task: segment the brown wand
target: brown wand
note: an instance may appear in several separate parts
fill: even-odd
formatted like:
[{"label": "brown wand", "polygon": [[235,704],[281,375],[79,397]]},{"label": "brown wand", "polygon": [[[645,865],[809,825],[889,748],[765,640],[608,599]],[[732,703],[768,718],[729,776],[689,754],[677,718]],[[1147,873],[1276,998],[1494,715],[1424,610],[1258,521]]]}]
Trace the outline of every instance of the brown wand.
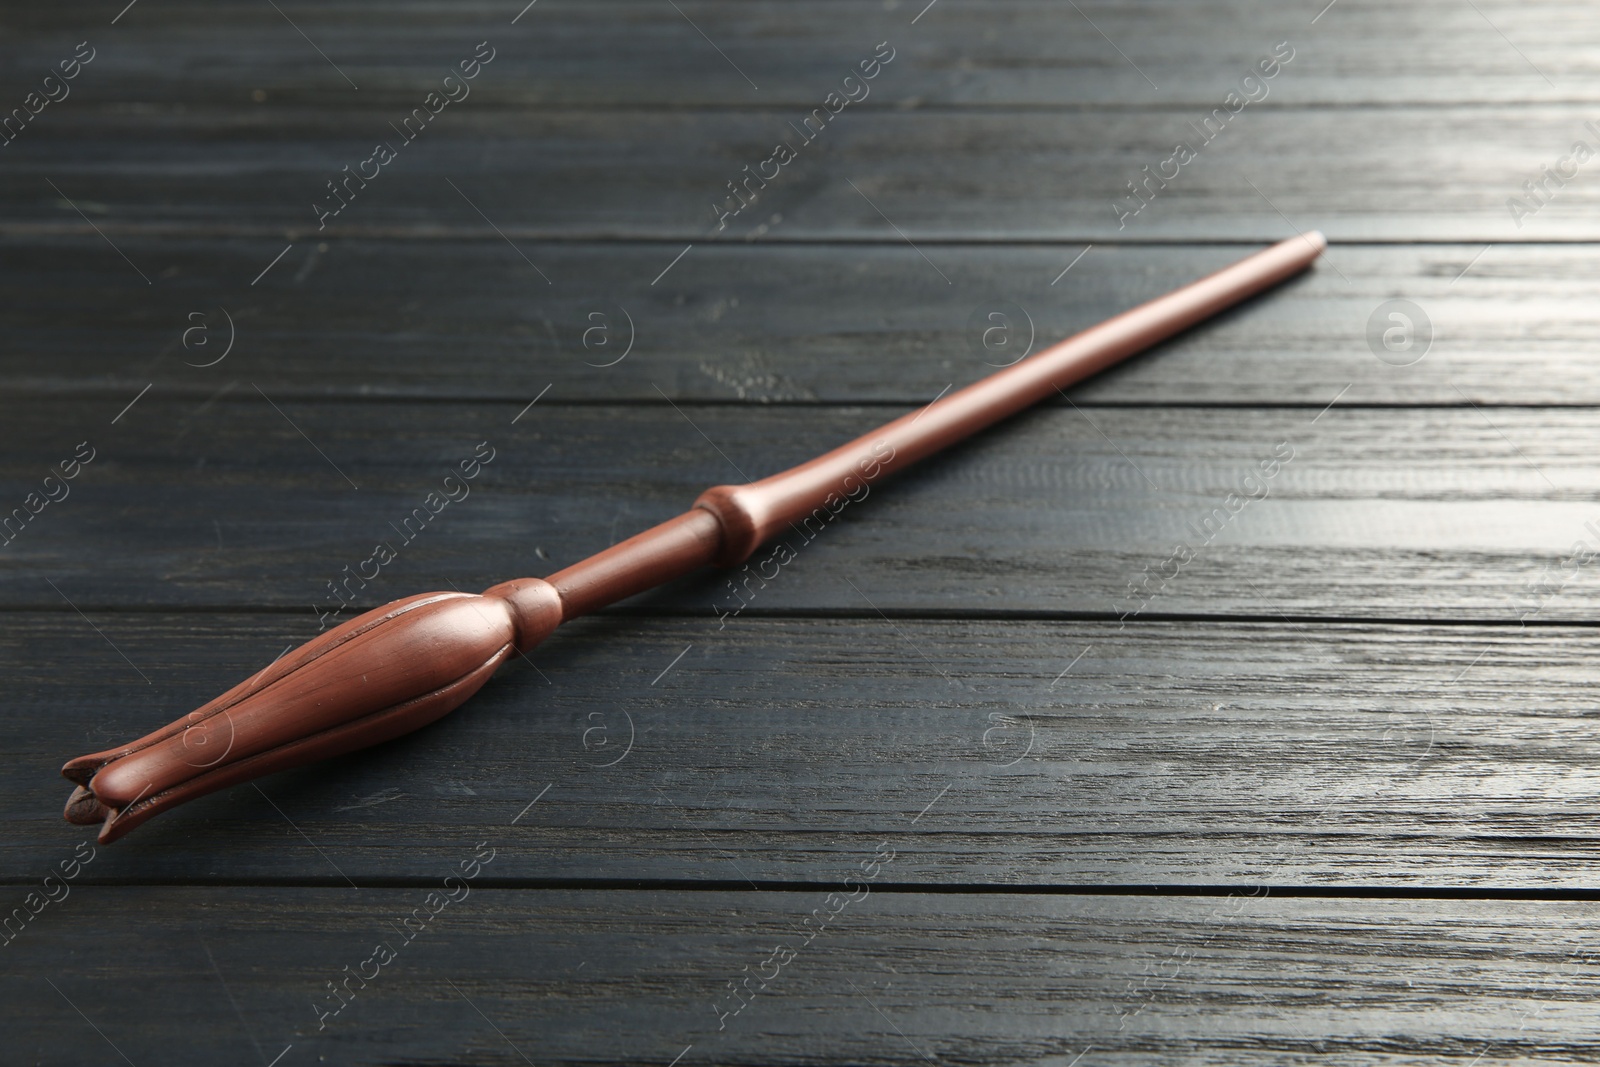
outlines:
[{"label": "brown wand", "polygon": [[70,760],[61,773],[76,784],[63,813],[72,824],[101,824],[98,841],[111,842],[159,812],[221,788],[394,738],[440,718],[471,697],[510,655],[534,647],[559,625],[708,565],[736,566],[792,523],[973,434],[1302,271],[1326,248],[1324,236],[1315,231],[1271,246],[1201,280],[1129,310],[802,465],[752,483],[708,489],[685,513],[547,577],[510,580],[478,594],[431,592],[396,601],[352,619],[288,653],[266,669],[183,718],[126,745]]}]

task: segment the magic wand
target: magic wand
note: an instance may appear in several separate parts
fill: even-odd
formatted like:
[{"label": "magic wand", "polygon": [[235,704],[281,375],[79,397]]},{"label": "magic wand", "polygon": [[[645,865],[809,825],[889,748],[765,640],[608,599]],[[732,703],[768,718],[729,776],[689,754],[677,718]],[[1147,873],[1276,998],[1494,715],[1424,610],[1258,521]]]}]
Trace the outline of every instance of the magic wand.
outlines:
[{"label": "magic wand", "polygon": [[1278,243],[1194,283],[1131,309],[797,467],[748,484],[711,487],[684,513],[547,577],[509,580],[478,594],[435,591],[394,601],[327,631],[185,717],[126,745],[70,760],[61,773],[76,784],[63,813],[70,823],[101,824],[97,840],[109,843],[164,810],[227,786],[392,739],[448,714],[477,691],[508,657],[536,646],[561,624],[709,565],[735,566],[792,524],[823,508],[833,512],[850,495],[1306,269],[1327,245],[1316,231]]}]

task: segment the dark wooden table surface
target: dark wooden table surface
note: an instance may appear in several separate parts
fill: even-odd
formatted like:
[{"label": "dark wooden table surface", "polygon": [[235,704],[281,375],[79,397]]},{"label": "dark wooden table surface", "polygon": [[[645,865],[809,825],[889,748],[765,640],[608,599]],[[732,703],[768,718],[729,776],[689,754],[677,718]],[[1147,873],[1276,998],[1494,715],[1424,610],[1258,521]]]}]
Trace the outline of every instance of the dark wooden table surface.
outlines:
[{"label": "dark wooden table surface", "polygon": [[[1004,1],[552,0],[429,4],[99,1],[0,10],[0,515],[40,499],[0,547],[0,1062],[7,1064],[707,1064],[1514,1063],[1600,1061],[1595,563],[1600,541],[1600,28],[1593,5],[1560,0]],[[775,472],[1052,340],[1305,228],[1334,242],[1313,272],[873,492],[744,603],[709,573],[566,628],[446,721],[388,746],[202,799],[106,847],[61,820],[61,762],[175,719],[315,632],[337,582],[485,441],[494,461],[346,607],[551,571],[684,509],[702,487]],[[729,188],[785,139],[795,157],[719,230]],[[1194,157],[1126,199],[1184,141]],[[809,143],[795,127],[853,93]]]}]

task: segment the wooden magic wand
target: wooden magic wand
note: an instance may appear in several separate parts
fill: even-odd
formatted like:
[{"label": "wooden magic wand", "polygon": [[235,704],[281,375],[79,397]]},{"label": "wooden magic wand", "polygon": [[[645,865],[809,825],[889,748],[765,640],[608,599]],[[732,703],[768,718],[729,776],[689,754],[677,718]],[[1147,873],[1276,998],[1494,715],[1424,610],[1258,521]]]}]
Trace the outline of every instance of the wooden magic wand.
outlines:
[{"label": "wooden magic wand", "polygon": [[134,742],[70,760],[61,773],[76,784],[63,812],[69,823],[100,824],[99,842],[113,841],[154,815],[215,790],[394,738],[444,716],[474,694],[509,656],[536,645],[563,623],[708,565],[734,567],[795,522],[822,508],[833,510],[866,487],[1306,269],[1327,245],[1321,233],[1313,232],[1276,244],[1201,280],[1131,309],[804,464],[752,483],[710,488],[685,513],[549,576],[509,580],[478,594],[435,591],[394,601],[325,632],[198,710]]}]

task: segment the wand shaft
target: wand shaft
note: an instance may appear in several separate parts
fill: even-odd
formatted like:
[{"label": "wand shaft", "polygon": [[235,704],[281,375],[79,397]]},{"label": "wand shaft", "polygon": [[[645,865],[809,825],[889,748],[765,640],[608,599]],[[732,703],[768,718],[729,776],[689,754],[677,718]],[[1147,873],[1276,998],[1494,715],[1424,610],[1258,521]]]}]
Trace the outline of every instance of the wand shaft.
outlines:
[{"label": "wand shaft", "polygon": [[1181,289],[1136,307],[799,466],[752,483],[709,488],[689,511],[554,574],[505,582],[477,595],[456,592],[424,594],[395,601],[325,632],[196,711],[132,743],[68,761],[61,773],[77,785],[63,813],[70,823],[100,824],[99,841],[112,841],[163,810],[226,786],[391,739],[442,717],[473,695],[508,657],[537,644],[562,622],[648,590],[709,564],[736,565],[785,529],[820,512],[831,514],[868,486],[1297,273],[1311,264],[1327,242],[1313,232],[1280,243]]},{"label": "wand shaft", "polygon": [[1277,244],[1174,291],[1130,309],[801,465],[745,485],[716,487],[701,495],[692,510],[546,578],[560,593],[564,619],[588,613],[708,565],[735,566],[786,529],[888,475],[981,431],[1306,269],[1327,245],[1324,236],[1316,231]]}]

